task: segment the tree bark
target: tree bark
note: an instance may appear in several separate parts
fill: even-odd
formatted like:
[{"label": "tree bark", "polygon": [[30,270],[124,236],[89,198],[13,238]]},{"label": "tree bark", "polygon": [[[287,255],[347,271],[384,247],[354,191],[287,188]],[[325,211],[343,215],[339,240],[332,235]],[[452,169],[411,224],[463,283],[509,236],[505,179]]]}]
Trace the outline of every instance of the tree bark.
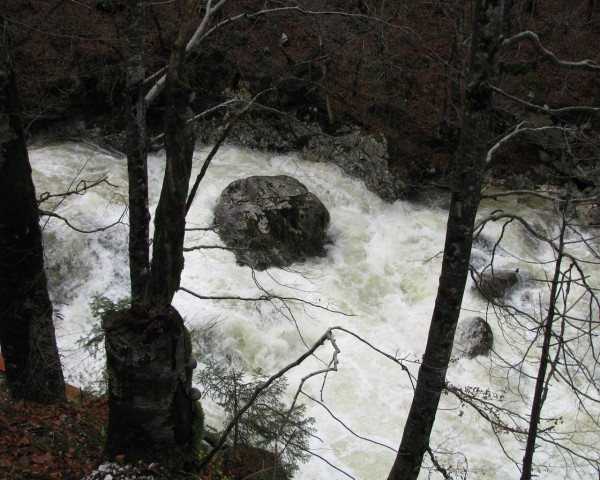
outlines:
[{"label": "tree bark", "polygon": [[551,289],[548,312],[543,327],[543,340],[540,355],[540,359],[532,403],[530,418],[520,480],[531,480],[532,476],[533,463],[533,459],[536,448],[536,443],[538,436],[542,408],[544,404],[545,391],[551,378],[547,378],[547,370],[551,363],[550,352],[552,343],[556,340],[553,334],[553,326],[556,313],[556,305],[558,301],[559,291],[561,287],[561,271],[564,254],[565,233],[567,226],[566,222],[563,218],[559,239],[558,254],[555,264],[555,270],[551,285]]},{"label": "tree bark", "polygon": [[146,109],[142,87],[145,78],[144,57],[144,39],[145,31],[144,12],[144,0],[129,0],[127,14],[127,48],[128,52],[127,67],[127,78],[126,105],[128,114],[127,125],[127,138],[126,147],[129,183],[129,217],[130,221],[129,238],[129,255],[132,304],[142,301],[146,290],[149,274],[149,235],[150,215],[148,205],[147,140],[146,131]]},{"label": "tree bark", "polygon": [[19,96],[5,40],[0,40],[0,343],[6,366],[6,379],[10,390],[16,398],[45,403],[65,399],[65,388],[52,317],[53,311],[47,288],[41,230],[39,224],[39,214],[20,112]]},{"label": "tree bark", "polygon": [[[188,332],[180,315],[170,304],[178,287],[183,266],[183,252],[186,206],[195,140],[193,127],[189,122],[189,93],[181,74],[185,57],[185,46],[196,18],[197,1],[189,1],[178,37],[172,50],[165,87],[165,126],[166,160],[164,180],[155,216],[155,227],[152,258],[147,281],[141,281],[136,288],[132,278],[132,292],[134,299],[130,312],[109,312],[103,319],[109,379],[109,420],[105,456],[109,458],[118,454],[124,454],[128,460],[160,461],[164,465],[180,467],[197,460],[203,425],[201,409],[196,402],[197,393],[191,387],[192,370],[187,366],[191,351]],[[129,128],[137,142],[142,122]],[[144,195],[147,202],[147,190],[135,189],[135,195]],[[142,235],[137,232],[132,234],[142,243]],[[143,293],[133,290],[144,286]],[[139,176],[140,184],[148,179]],[[136,116],[129,119],[136,123]]]},{"label": "tree bark", "polygon": [[429,448],[429,441],[441,394],[444,386],[469,268],[473,229],[480,199],[483,176],[486,162],[488,129],[493,97],[489,84],[494,83],[497,73],[503,11],[503,0],[477,0],[475,12],[470,61],[469,83],[467,88],[454,183],[448,220],[443,262],[435,305],[426,346],[411,407],[404,430],[400,446],[388,480],[402,480],[417,479],[424,455]]},{"label": "tree bark", "polygon": [[588,7],[588,20],[591,21],[597,16],[599,11],[600,11],[600,0],[589,0]]},{"label": "tree bark", "polygon": [[[447,94],[447,98],[446,102],[450,104],[445,106],[445,116],[448,118],[443,120],[447,125],[447,136],[449,140],[454,141],[458,140],[459,122],[459,110],[461,106],[461,94],[463,90],[462,79],[463,79],[464,57],[463,45],[464,37],[464,32],[465,0],[456,0],[454,5],[456,14],[455,30],[451,54],[448,64],[450,75],[450,90]],[[447,108],[450,112],[446,113]]]},{"label": "tree bark", "polygon": [[195,134],[193,125],[187,121],[192,117],[189,105],[190,92],[181,76],[184,65],[186,44],[192,33],[195,5],[195,1],[189,1],[184,22],[172,51],[166,80],[165,91],[166,98],[165,129],[166,164],[162,189],[155,215],[155,228],[150,276],[147,293],[147,299],[149,304],[159,308],[170,306],[173,297],[178,288],[184,264],[183,245],[185,234],[186,201],[188,193],[195,142]]},{"label": "tree bark", "polygon": [[197,459],[198,442],[202,437],[202,412],[190,396],[192,370],[186,367],[191,348],[183,320],[176,310],[172,308],[161,312],[109,312],[103,319],[103,326],[106,336],[107,368],[109,375],[109,420],[105,452],[106,459],[123,453],[129,462],[144,460],[148,462],[158,461],[162,464],[174,467],[183,467]]}]

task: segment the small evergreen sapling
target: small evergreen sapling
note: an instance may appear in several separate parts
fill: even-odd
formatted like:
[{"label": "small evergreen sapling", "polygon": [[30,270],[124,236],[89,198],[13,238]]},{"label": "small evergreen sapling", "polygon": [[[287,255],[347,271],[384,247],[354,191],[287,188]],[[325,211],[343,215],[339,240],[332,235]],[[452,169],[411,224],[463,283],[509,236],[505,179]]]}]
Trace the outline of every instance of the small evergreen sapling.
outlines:
[{"label": "small evergreen sapling", "polygon": [[[290,478],[298,468],[298,463],[305,463],[309,457],[309,439],[316,430],[312,427],[315,421],[313,417],[305,417],[306,409],[304,404],[296,404],[290,409],[283,400],[287,386],[287,379],[283,376],[261,393],[249,409],[234,426],[232,442],[234,450],[243,447],[258,447],[275,455],[281,467]],[[214,400],[224,411],[226,415],[224,425],[228,424],[252,395],[257,387],[268,378],[259,368],[249,376],[241,370],[219,366],[213,361],[208,361],[207,365],[199,375],[198,382],[204,387],[204,395]]]}]

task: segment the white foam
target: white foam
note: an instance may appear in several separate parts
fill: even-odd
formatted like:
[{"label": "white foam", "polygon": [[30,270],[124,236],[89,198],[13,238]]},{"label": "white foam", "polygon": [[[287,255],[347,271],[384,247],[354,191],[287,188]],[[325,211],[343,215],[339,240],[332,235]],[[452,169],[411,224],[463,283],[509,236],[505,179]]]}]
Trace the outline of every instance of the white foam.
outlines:
[{"label": "white foam", "polygon": [[[305,350],[298,329],[309,346],[330,326],[342,325],[391,355],[407,359],[406,366],[415,376],[418,366],[411,362],[422,356],[436,292],[445,232],[446,213],[435,198],[420,202],[385,204],[357,181],[342,174],[336,166],[301,161],[292,156],[271,155],[224,147],[214,159],[188,217],[188,226],[207,227],[212,223],[212,212],[222,189],[235,179],[251,175],[291,174],[295,176],[322,200],[331,213],[330,244],[325,257],[292,267],[291,271],[256,272],[256,278],[265,289],[300,298],[353,315],[345,316],[291,302],[291,315],[280,302],[202,301],[180,291],[173,301],[191,327],[200,327],[217,322],[202,345],[206,353],[248,368],[261,368],[271,374],[295,359]],[[100,361],[87,359],[75,343],[78,337],[90,331],[92,321],[88,303],[95,292],[117,299],[128,295],[126,228],[117,228],[100,234],[82,235],[65,228],[62,222],[51,218],[45,230],[48,265],[58,269],[50,275],[53,298],[64,318],[57,327],[67,377],[76,383],[83,381],[77,374],[98,375],[102,370]],[[340,348],[339,371],[328,376],[323,392],[327,406],[356,433],[397,449],[412,396],[411,382],[401,368],[349,335],[338,331],[334,334]],[[470,409],[444,395],[432,438],[432,448],[463,454],[468,460],[469,478],[515,478],[518,468],[506,459],[487,423]],[[107,174],[121,196],[127,196],[125,162],[76,143],[35,147],[30,151],[38,191],[63,191],[75,177],[91,179]],[[306,400],[309,414],[317,418],[318,438],[312,444],[318,454],[359,479],[385,478],[395,457],[391,450],[359,440],[332,419],[322,406]],[[187,253],[181,285],[202,295],[255,297],[259,295],[249,268],[237,266],[232,253],[213,249]],[[529,394],[532,382],[519,381],[500,370],[490,372],[489,360],[460,360],[452,365],[447,376],[452,384],[477,386],[504,395],[504,403],[526,411],[516,389]],[[113,188],[104,187],[96,192],[66,199],[57,209],[75,224],[91,228],[110,223],[119,217],[121,206]],[[498,267],[519,268],[523,258],[549,260],[552,252],[525,240],[522,230],[509,227],[505,234],[512,255],[497,254]],[[326,365],[332,350],[326,346],[317,356],[289,374],[290,394],[303,376]],[[315,458],[301,468],[298,479],[348,478]],[[149,158],[151,202],[157,202],[162,180],[163,154]],[[547,410],[568,419],[574,407],[560,385]],[[490,316],[499,354],[515,359],[514,344],[517,334],[510,338],[499,335],[494,315]],[[186,245],[221,245],[213,232],[189,232]],[[487,305],[468,288],[463,308],[470,314],[485,314]],[[522,306],[535,305],[537,290],[532,287],[526,296],[522,291],[515,298]],[[308,380],[306,390],[316,397],[320,395],[323,377]],[[539,213],[526,204],[527,214],[536,214],[538,224],[547,225],[553,213]],[[205,406],[208,421],[219,422],[219,410],[208,401]],[[522,446],[509,440],[504,447],[520,462]],[[544,478],[569,478],[563,469],[549,469]],[[208,149],[198,148],[193,180]],[[463,456],[440,456],[460,470]],[[482,214],[498,208],[497,203],[483,204]],[[501,232],[497,225],[489,226],[490,237]],[[598,272],[589,280],[598,285]],[[532,275],[543,275],[537,266]],[[546,461],[560,463],[556,456]]]}]

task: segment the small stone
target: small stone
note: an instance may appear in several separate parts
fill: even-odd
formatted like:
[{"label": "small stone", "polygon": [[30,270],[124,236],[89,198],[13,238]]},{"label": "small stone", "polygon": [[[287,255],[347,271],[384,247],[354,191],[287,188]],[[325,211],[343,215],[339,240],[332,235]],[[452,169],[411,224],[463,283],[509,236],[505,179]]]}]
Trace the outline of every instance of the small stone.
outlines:
[{"label": "small stone", "polygon": [[519,269],[511,270],[495,269],[497,270],[486,269],[477,277],[473,288],[478,290],[484,297],[492,299],[500,299],[506,297],[514,287],[518,285],[521,279],[519,273]]},{"label": "small stone", "polygon": [[470,317],[461,321],[458,326],[455,338],[455,347],[459,355],[469,358],[473,358],[480,355],[486,355],[492,349],[493,343],[493,332],[486,320],[480,317]]}]

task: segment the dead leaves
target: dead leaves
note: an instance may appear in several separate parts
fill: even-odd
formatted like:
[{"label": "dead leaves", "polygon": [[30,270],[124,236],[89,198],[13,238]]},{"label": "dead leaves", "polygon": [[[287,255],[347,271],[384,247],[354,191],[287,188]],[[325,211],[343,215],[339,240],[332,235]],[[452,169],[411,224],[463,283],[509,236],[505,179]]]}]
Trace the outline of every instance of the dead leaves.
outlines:
[{"label": "dead leaves", "polygon": [[106,400],[97,400],[82,406],[71,404],[40,405],[23,401],[15,402],[4,388],[0,387],[0,478],[4,480],[20,480],[24,478],[34,480],[74,480],[80,478],[93,468],[102,453],[104,439],[102,433],[106,424],[107,410]]}]

